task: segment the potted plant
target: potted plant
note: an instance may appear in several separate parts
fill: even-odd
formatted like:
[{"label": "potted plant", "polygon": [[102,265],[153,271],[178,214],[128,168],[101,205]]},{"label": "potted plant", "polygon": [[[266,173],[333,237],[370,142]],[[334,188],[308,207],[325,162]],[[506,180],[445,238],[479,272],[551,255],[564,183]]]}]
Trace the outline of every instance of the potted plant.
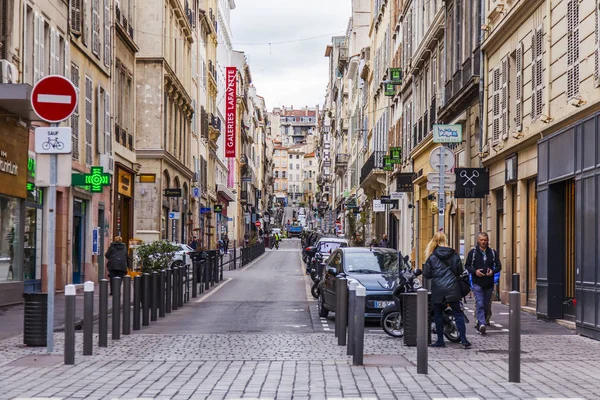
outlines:
[{"label": "potted plant", "polygon": [[137,256],[141,265],[141,273],[151,273],[154,271],[159,271],[168,268],[175,254],[179,249],[179,247],[166,241],[154,241],[156,242],[145,243],[138,246],[136,250]]}]

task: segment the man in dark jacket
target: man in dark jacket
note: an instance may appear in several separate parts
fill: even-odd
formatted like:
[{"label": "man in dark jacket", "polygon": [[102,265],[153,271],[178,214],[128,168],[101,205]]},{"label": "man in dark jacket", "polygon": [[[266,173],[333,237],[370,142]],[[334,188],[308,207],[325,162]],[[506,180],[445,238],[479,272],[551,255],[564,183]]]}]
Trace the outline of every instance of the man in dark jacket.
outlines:
[{"label": "man in dark jacket", "polygon": [[502,267],[498,255],[497,251],[489,247],[489,238],[486,232],[481,232],[478,236],[478,246],[474,248],[469,252],[465,265],[471,275],[472,283],[472,287],[476,302],[476,317],[477,321],[476,328],[481,334],[485,334],[486,330],[486,311],[491,301],[494,287],[494,274],[500,271]]},{"label": "man in dark jacket", "polygon": [[112,296],[112,282],[114,278],[118,277],[122,279],[127,272],[129,261],[126,245],[122,241],[121,237],[118,235],[110,245],[109,248],[105,254],[106,259],[108,260],[107,264],[107,268],[109,272],[110,286],[110,293]]},{"label": "man in dark jacket", "polygon": [[387,248],[389,247],[389,242],[386,234],[383,234],[382,238],[380,241],[378,245],[378,247]]}]

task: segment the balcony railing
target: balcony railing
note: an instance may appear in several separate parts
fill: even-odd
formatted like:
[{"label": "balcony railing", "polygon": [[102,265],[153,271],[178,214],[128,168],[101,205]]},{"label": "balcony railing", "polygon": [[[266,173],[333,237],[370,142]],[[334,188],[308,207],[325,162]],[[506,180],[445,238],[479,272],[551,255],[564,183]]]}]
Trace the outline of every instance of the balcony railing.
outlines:
[{"label": "balcony railing", "polygon": [[383,158],[386,153],[385,151],[374,151],[364,164],[361,169],[360,181],[361,185],[369,175],[375,170],[383,168]]},{"label": "balcony railing", "polygon": [[449,102],[453,95],[453,87],[452,80],[448,80],[445,85],[444,98],[444,104],[450,103]]},{"label": "balcony railing", "polygon": [[453,85],[453,93],[456,94],[459,92],[462,86],[462,69],[458,69],[454,74],[452,79]]},{"label": "balcony railing", "polygon": [[339,153],[341,154],[336,154],[336,158],[335,159],[336,165],[340,164],[344,164],[347,165],[349,160],[350,155],[349,154]]},{"label": "balcony railing", "polygon": [[462,85],[466,85],[469,81],[473,75],[472,65],[471,63],[471,59],[470,57],[463,63],[462,70]]},{"label": "balcony railing", "polygon": [[436,120],[436,111],[437,109],[436,104],[436,100],[435,96],[432,100],[430,110],[430,124],[429,128],[430,130],[433,129],[433,125],[435,124]]}]

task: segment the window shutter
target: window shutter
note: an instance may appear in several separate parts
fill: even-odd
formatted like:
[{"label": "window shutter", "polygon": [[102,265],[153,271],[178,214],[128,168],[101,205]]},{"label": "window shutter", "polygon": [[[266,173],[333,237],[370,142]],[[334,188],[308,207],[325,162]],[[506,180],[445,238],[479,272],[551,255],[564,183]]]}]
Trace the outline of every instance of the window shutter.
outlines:
[{"label": "window shutter", "polygon": [[99,34],[100,30],[99,23],[99,0],[91,0],[92,6],[92,53],[99,58],[100,56],[100,41]]},{"label": "window shutter", "polygon": [[95,127],[96,133],[96,146],[98,154],[104,154],[105,150],[104,125],[103,127],[104,119],[104,115],[105,111],[103,107],[104,107],[104,103],[102,98],[104,90],[99,84],[96,91],[96,120],[97,122]]},{"label": "window shutter", "polygon": [[541,116],[544,103],[543,100],[543,88],[544,90],[543,81],[543,38],[544,34],[542,25],[537,29],[536,40],[536,93],[536,114],[538,117]]},{"label": "window shutter", "polygon": [[60,40],[61,38],[60,33],[57,28],[55,31],[55,47],[54,51],[55,55],[55,70],[54,74],[59,75],[62,73],[61,68],[61,55]]},{"label": "window shutter", "polygon": [[[81,35],[81,8],[82,0],[70,0],[69,6],[70,6],[71,31],[74,35]],[[69,67],[64,67],[67,68]]]},{"label": "window shutter", "polygon": [[56,74],[56,72],[57,68],[55,55],[56,55],[56,39],[55,31],[54,27],[51,27],[50,30],[50,74],[52,75]]},{"label": "window shutter", "polygon": [[82,5],[81,19],[82,23],[82,41],[85,46],[89,45],[88,44],[89,36],[89,25],[87,20],[88,4],[88,0],[80,0],[82,1],[81,5]]},{"label": "window shutter", "polygon": [[40,19],[39,15],[37,11],[34,12],[33,29],[33,36],[34,40],[33,53],[33,59],[34,69],[33,82],[34,84],[38,82],[40,78],[40,69],[39,36],[39,29]]},{"label": "window shutter", "polygon": [[93,83],[91,78],[86,75],[85,78],[85,162],[86,166],[92,166],[92,147],[93,125]]},{"label": "window shutter", "polygon": [[[79,159],[79,103],[73,113],[71,117],[72,141],[72,158],[78,161]],[[71,81],[78,90],[80,86],[79,79],[79,67],[72,63],[71,68]]]},{"label": "window shutter", "polygon": [[64,76],[68,78],[70,75],[70,48],[69,37],[67,34],[64,39],[64,50],[63,48],[64,54]]},{"label": "window shutter", "polygon": [[515,85],[516,89],[515,98],[516,105],[515,110],[515,127],[518,132],[522,131],[523,107],[523,80],[522,76],[523,68],[523,45],[520,41],[517,46],[516,53],[516,57]]},{"label": "window shutter", "polygon": [[493,143],[498,143],[500,136],[500,120],[501,116],[500,91],[500,68],[495,68],[492,73],[492,86],[493,90],[492,101],[493,105],[492,134]]},{"label": "window shutter", "polygon": [[568,66],[567,75],[567,97],[569,100],[579,95],[579,0],[569,0],[567,10],[567,34],[568,38],[567,47],[567,62]]},{"label": "window shutter", "polygon": [[596,86],[600,86],[600,29],[600,25],[599,21],[600,17],[600,0],[596,0],[595,3],[595,53],[594,51],[595,57],[595,65],[594,72],[595,82]]},{"label": "window shutter", "polygon": [[105,137],[104,140],[105,142],[104,147],[105,153],[112,154],[112,141],[111,130],[110,107],[110,96],[108,92],[105,92],[104,101],[104,133]]},{"label": "window shutter", "polygon": [[104,0],[104,65],[109,68],[111,64],[111,36],[110,25],[111,21],[110,8],[110,0]]},{"label": "window shutter", "polygon": [[508,80],[509,82],[509,63],[508,56],[505,56],[501,62],[501,133],[503,138],[507,138],[509,129],[508,113],[509,93]]},{"label": "window shutter", "polygon": [[39,38],[38,40],[39,48],[38,52],[39,56],[39,71],[40,79],[46,75],[45,64],[45,22],[44,18],[40,15],[38,25],[38,32]]},{"label": "window shutter", "polygon": [[532,77],[531,78],[531,87],[532,91],[531,98],[531,117],[532,121],[538,118],[536,113],[537,111],[536,98],[537,100],[536,91],[537,86],[536,84],[537,80],[536,65],[536,40],[537,30],[534,30],[532,34],[531,55],[532,55],[531,62]]}]

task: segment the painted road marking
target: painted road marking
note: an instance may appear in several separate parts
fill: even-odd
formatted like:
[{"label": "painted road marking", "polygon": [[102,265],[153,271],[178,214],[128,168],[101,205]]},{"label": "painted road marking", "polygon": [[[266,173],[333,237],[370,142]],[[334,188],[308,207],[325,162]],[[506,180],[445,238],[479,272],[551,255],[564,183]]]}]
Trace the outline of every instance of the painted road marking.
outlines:
[{"label": "painted road marking", "polygon": [[228,283],[234,279],[232,278],[228,278],[228,279],[224,281],[221,285],[216,288],[211,292],[207,294],[198,300],[196,300],[196,303],[200,303],[206,300],[207,299],[222,288],[224,286]]},{"label": "painted road marking", "polygon": [[494,324],[495,327],[502,328],[502,325],[498,324]]}]

